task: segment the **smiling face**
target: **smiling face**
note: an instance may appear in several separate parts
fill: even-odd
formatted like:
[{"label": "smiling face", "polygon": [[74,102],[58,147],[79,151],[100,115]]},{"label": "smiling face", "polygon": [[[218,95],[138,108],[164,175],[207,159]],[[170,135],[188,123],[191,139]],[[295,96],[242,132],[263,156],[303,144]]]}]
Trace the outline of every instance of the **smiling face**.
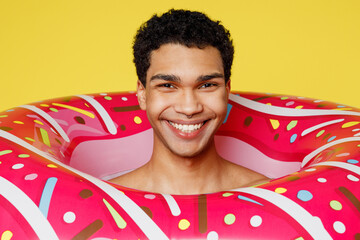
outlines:
[{"label": "smiling face", "polygon": [[209,46],[202,49],[195,47],[189,48],[179,44],[165,44],[151,53],[150,66],[147,72],[146,83],[146,89],[138,80],[138,99],[141,108],[147,111],[148,118],[154,130],[154,151],[169,151],[174,154],[181,157],[194,157],[214,147],[214,142],[213,138],[216,131],[222,123],[226,115],[228,98],[230,87],[230,80],[225,84],[223,64],[220,53],[216,48]]}]

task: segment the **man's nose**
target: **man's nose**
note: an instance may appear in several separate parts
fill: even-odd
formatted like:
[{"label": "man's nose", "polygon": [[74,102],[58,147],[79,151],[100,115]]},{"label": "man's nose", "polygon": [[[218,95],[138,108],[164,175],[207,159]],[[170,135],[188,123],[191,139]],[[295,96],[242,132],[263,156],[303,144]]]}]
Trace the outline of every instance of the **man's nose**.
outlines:
[{"label": "man's nose", "polygon": [[183,114],[187,116],[192,116],[203,111],[203,106],[198,95],[192,91],[184,91],[177,100],[177,104],[175,106],[175,111],[179,113]]}]

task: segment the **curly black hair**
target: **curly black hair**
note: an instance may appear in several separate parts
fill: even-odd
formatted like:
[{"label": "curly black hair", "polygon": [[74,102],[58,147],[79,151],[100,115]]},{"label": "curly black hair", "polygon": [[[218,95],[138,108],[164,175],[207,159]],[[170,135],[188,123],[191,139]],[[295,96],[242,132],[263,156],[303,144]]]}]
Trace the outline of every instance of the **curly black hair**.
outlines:
[{"label": "curly black hair", "polygon": [[150,66],[150,60],[151,52],[160,48],[162,44],[173,43],[180,44],[189,47],[197,47],[201,49],[208,46],[212,46],[218,49],[221,55],[224,69],[224,73],[225,83],[229,80],[231,73],[231,68],[233,60],[234,49],[231,37],[229,31],[218,21],[213,21],[203,13],[194,11],[184,10],[176,10],[172,9],[160,16],[154,14],[148,21],[141,25],[135,36],[133,47],[134,61],[138,77],[144,86],[146,86],[146,75],[147,71]]}]

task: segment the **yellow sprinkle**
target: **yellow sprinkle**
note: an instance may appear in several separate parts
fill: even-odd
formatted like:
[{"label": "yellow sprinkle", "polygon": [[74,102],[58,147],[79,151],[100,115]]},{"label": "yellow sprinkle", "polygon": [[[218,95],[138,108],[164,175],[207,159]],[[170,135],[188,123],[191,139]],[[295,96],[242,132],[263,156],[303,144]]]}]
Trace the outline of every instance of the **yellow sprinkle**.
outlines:
[{"label": "yellow sprinkle", "polygon": [[224,221],[227,225],[231,225],[235,222],[236,218],[234,214],[230,213],[228,214],[224,217]]},{"label": "yellow sprinkle", "polygon": [[49,105],[47,104],[40,104],[40,106],[45,107],[49,107]]},{"label": "yellow sprinkle", "polygon": [[298,121],[296,120],[294,120],[290,122],[287,126],[287,130],[289,131],[297,125]]},{"label": "yellow sprinkle", "polygon": [[349,111],[353,109],[351,108],[335,108],[337,109],[332,109],[334,110],[347,111]]},{"label": "yellow sprinkle", "polygon": [[51,147],[50,141],[48,133],[45,129],[39,128],[40,130],[41,136],[44,143],[45,144],[50,147]]},{"label": "yellow sprinkle", "polygon": [[325,131],[326,130],[322,130],[318,132],[316,136],[317,137],[321,136]]},{"label": "yellow sprinkle", "polygon": [[40,124],[40,125],[44,125],[41,121],[37,120],[34,120],[34,122]]},{"label": "yellow sprinkle", "polygon": [[225,193],[221,196],[226,197],[228,197],[233,195],[233,193]]},{"label": "yellow sprinkle", "polygon": [[137,124],[141,124],[142,122],[141,118],[137,116],[134,117],[134,122]]},{"label": "yellow sprinkle", "polygon": [[20,124],[25,124],[21,121],[13,121],[13,123]]},{"label": "yellow sprinkle", "polygon": [[303,237],[299,237],[294,240],[304,240],[304,238]]},{"label": "yellow sprinkle", "polygon": [[295,109],[302,109],[304,107],[302,105],[298,105],[300,106],[295,107]]},{"label": "yellow sprinkle", "polygon": [[4,118],[9,116],[8,115],[0,115],[0,118]]},{"label": "yellow sprinkle", "polygon": [[113,218],[115,222],[120,229],[122,229],[126,228],[127,224],[125,221],[115,209],[104,199],[103,200],[104,204],[105,204]]},{"label": "yellow sprinkle", "polygon": [[281,194],[286,192],[288,190],[285,188],[279,187],[275,189],[275,192]]},{"label": "yellow sprinkle", "polygon": [[95,115],[94,114],[82,109],[75,107],[63,104],[57,103],[52,103],[52,105],[65,108],[71,110],[78,112],[87,116],[91,118],[95,118]]},{"label": "yellow sprinkle", "polygon": [[86,103],[84,103],[85,106],[89,108],[89,105]]},{"label": "yellow sprinkle", "polygon": [[351,121],[353,122],[348,122],[342,125],[342,128],[346,128],[354,126],[360,123],[360,122],[356,121]]},{"label": "yellow sprinkle", "polygon": [[181,219],[179,222],[178,226],[180,230],[185,230],[189,228],[190,224],[190,222],[186,219]]},{"label": "yellow sprinkle", "polygon": [[25,137],[25,139],[30,141],[35,142],[35,140],[29,137]]},{"label": "yellow sprinkle", "polygon": [[47,167],[52,168],[58,168],[56,165],[52,164],[48,164]]},{"label": "yellow sprinkle", "polygon": [[268,105],[272,106],[272,104],[270,103],[266,103],[266,105]]},{"label": "yellow sprinkle", "polygon": [[7,230],[6,231],[5,230],[1,236],[1,240],[11,240],[12,236],[13,238],[13,233],[11,231]]},{"label": "yellow sprinkle", "polygon": [[271,124],[274,129],[279,129],[277,128],[281,125],[280,124],[278,120],[270,119]]}]

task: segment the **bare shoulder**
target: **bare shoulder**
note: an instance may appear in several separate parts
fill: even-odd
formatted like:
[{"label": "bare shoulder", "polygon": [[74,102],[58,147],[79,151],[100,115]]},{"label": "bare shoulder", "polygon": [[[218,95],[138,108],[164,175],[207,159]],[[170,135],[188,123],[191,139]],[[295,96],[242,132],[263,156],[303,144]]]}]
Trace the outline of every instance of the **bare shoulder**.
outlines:
[{"label": "bare shoulder", "polygon": [[108,181],[125,187],[139,189],[140,187],[143,183],[143,178],[142,169],[140,168],[137,169],[123,175],[117,177],[110,180]]},{"label": "bare shoulder", "polygon": [[247,187],[261,184],[269,181],[270,179],[267,177],[259,173],[245,167],[227,161],[227,177],[229,178],[230,182],[234,187],[234,188],[243,187]]}]

